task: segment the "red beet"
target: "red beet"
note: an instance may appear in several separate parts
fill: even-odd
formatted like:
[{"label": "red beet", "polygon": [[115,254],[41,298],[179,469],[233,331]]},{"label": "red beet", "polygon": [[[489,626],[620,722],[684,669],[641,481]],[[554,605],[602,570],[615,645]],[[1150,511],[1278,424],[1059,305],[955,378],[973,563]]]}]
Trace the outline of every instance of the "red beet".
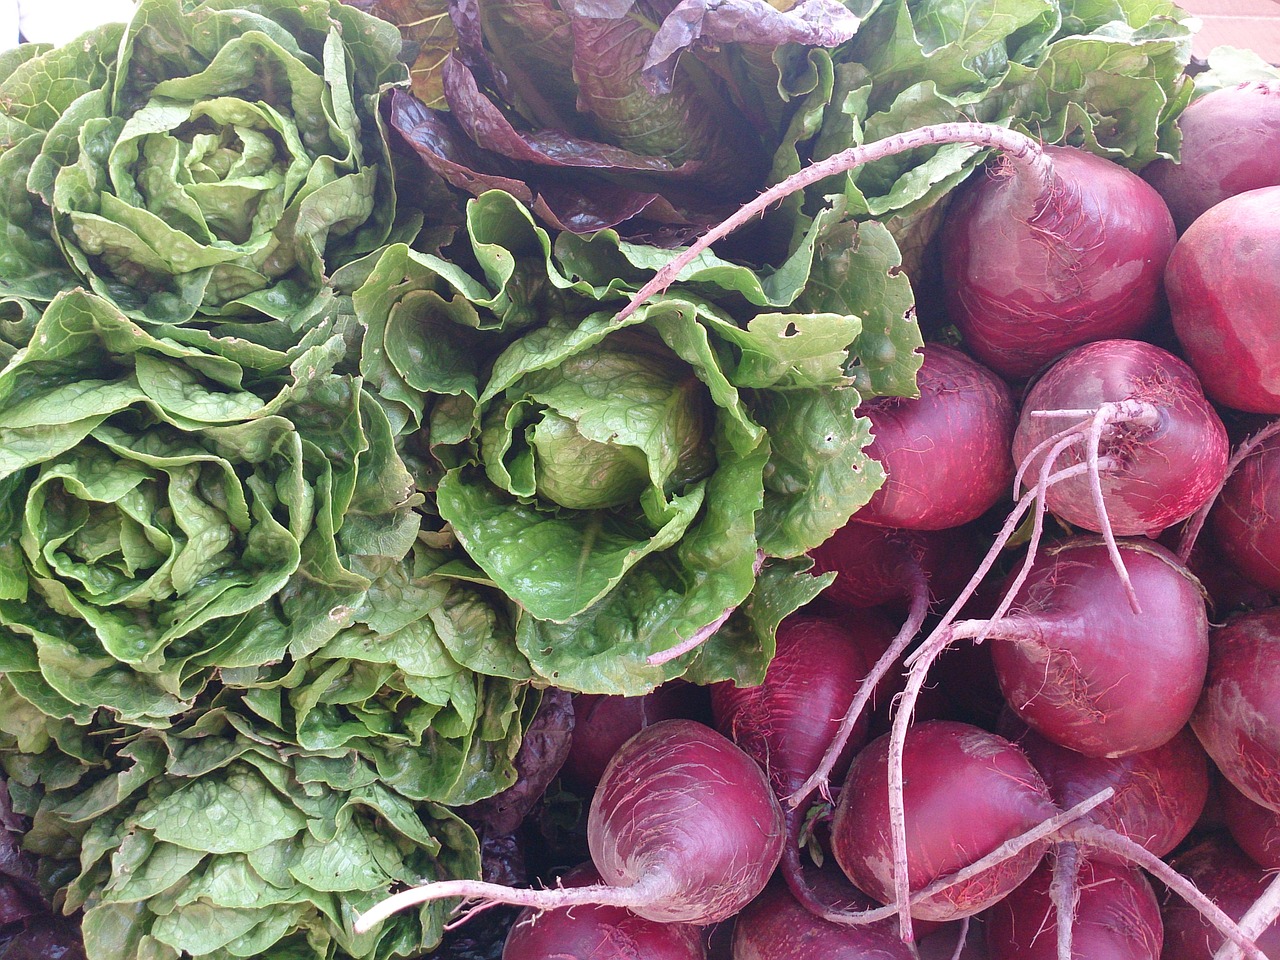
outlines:
[{"label": "red beet", "polygon": [[869,960],[912,960],[912,950],[898,939],[891,926],[887,927],[883,923],[864,926],[841,925],[813,916],[781,885],[774,884],[740,913],[736,921],[733,938],[733,960]]},{"label": "red beet", "polygon": [[[701,927],[680,923],[660,923],[642,918],[622,907],[593,904],[580,904],[572,907],[544,911],[524,910],[509,931],[502,954],[502,960],[635,960],[640,957],[650,960],[705,960]],[[599,883],[600,876],[589,862],[573,870],[563,878],[563,885],[573,887]]]},{"label": "red beet", "polygon": [[[1208,840],[1180,855],[1171,863],[1232,918],[1238,920],[1252,904],[1268,887],[1271,877],[1226,840]],[[1165,895],[1163,906],[1165,945],[1160,960],[1210,960],[1224,941],[1222,936],[1202,918],[1201,914],[1176,897]],[[1272,925],[1257,938],[1258,945],[1268,957],[1280,959],[1280,923]]]},{"label": "red beet", "polygon": [[1210,522],[1217,547],[1233,565],[1252,581],[1267,590],[1280,593],[1280,435],[1261,442],[1253,452],[1243,459],[1227,481],[1210,515]]},{"label": "red beet", "polygon": [[388,897],[360,916],[353,927],[362,934],[393,913],[432,900],[459,897],[484,903],[508,903],[540,909],[568,908],[580,904],[607,904],[626,908],[643,917],[660,922],[711,924],[735,914],[762,890],[780,860],[785,838],[782,811],[762,771],[751,758],[717,732],[695,721],[675,719],[651,725],[626,742],[609,763],[592,800],[587,827],[589,850],[604,883],[570,889],[524,890],[473,880],[449,880],[425,884]]},{"label": "red beet", "polygon": [[1226,198],[1256,188],[1280,184],[1280,81],[1251,81],[1210,92],[1190,104],[1177,119],[1182,136],[1179,164],[1169,160],[1157,160],[1144,169],[1142,175],[1164,198],[1179,232],[1185,231],[1202,213]]},{"label": "red beet", "polygon": [[[895,629],[883,616],[873,611],[861,611],[843,620],[797,614],[784,619],[777,632],[777,651],[761,686],[739,687],[727,682],[712,686],[712,709],[717,727],[763,767],[781,801],[792,795],[817,768],[861,685],[889,643]],[[782,863],[783,874],[794,894],[807,904],[814,903],[800,872],[799,839],[806,808],[786,808],[788,840]],[[864,715],[856,724],[834,769],[834,776],[842,777],[853,754],[865,744],[869,717]]]},{"label": "red beet", "polygon": [[[1138,869],[1088,859],[1079,866],[1079,900],[1074,921],[1071,957],[1077,960],[1159,960],[1163,938],[1163,927],[1159,905],[1150,884]],[[1054,872],[1050,863],[1043,863],[1030,878],[985,914],[987,939],[991,960],[1058,960],[1056,908],[1049,891]]]},{"label": "red beet", "polygon": [[1254,862],[1268,870],[1280,870],[1280,814],[1254,803],[1224,780],[1219,784],[1219,793],[1223,807],[1225,825],[1239,846]]},{"label": "red beet", "polygon": [[863,403],[856,412],[871,419],[874,439],[866,451],[884,466],[888,479],[855,515],[857,521],[910,530],[938,530],[958,526],[978,518],[1003,497],[1013,476],[1007,458],[1015,421],[1015,409],[1009,388],[994,374],[955,349],[938,344],[928,344],[917,380],[920,398],[878,397]]},{"label": "red beet", "polygon": [[986,365],[1007,378],[1026,378],[1065,350],[1091,341],[1136,335],[1162,311],[1161,275],[1176,238],[1173,220],[1157,192],[1134,174],[1109,161],[1072,148],[1045,147],[1056,175],[1054,191],[1031,190],[1020,176],[975,176],[966,183],[950,208],[941,238],[944,289],[950,316],[963,333],[967,348]]},{"label": "red beet", "polygon": [[[857,689],[892,637],[895,628],[881,615],[871,610],[843,620],[799,614],[784,619],[777,632],[777,651],[761,686],[739,687],[727,682],[712,686],[712,710],[716,726],[765,768],[779,794],[788,795],[814,771]],[[843,762],[835,770],[842,777],[853,754],[864,745],[868,720],[863,718],[847,747]]]},{"label": "red beet", "polygon": [[[1184,728],[1174,738],[1159,747],[1118,758],[1090,758],[1052,742],[1024,727],[1020,735],[1012,737],[1044,778],[1054,800],[1063,809],[1075,806],[1111,786],[1115,796],[1092,809],[1083,819],[1113,829],[1161,857],[1173,850],[1195,825],[1205,805],[1209,789],[1209,761],[1190,729]],[[1106,859],[1106,851],[1098,850],[1089,853],[1094,859]]]},{"label": "red beet", "polygon": [[560,774],[573,789],[586,794],[594,789],[613,754],[629,739],[645,727],[662,720],[680,718],[696,719],[704,710],[705,691],[691,684],[677,680],[660,686],[648,694],[636,697],[625,697],[594,694],[578,694],[573,697],[575,724],[569,753]]},{"label": "red beet", "polygon": [[895,529],[852,520],[808,554],[814,562],[814,575],[835,570],[837,579],[821,594],[823,603],[859,608],[892,605],[895,609],[911,599],[916,589],[927,589],[931,600],[936,603],[948,601],[960,590],[980,558],[976,535],[971,526],[932,531]]},{"label": "red beet", "polygon": [[1208,656],[1208,625],[1205,603],[1198,584],[1170,552],[1146,539],[1120,541],[1120,550],[1141,604],[1141,614],[1132,610],[1104,545],[1091,538],[1074,538],[1041,552],[1016,596],[1009,617],[1000,622],[991,651],[1001,687],[1012,709],[1029,725],[1050,740],[1090,756],[1113,757],[1153,749],[1169,741],[1189,720],[1203,684]]},{"label": "red beet", "polygon": [[1280,414],[1280,260],[1280,185],[1247,191],[1222,201],[1201,215],[1184,233],[1168,262],[1165,282],[1174,329],[1190,364],[1200,376],[1208,397],[1239,410],[1269,414]]},{"label": "red beet", "polygon": [[1202,696],[1191,721],[1197,736],[1223,775],[1247,797],[1273,811],[1280,812],[1280,607],[1238,615],[1212,633],[1208,673]]},{"label": "red beet", "polygon": [[[1025,401],[1013,444],[1014,461],[1021,464],[1040,446],[1025,482],[1032,487],[1051,438],[1080,419],[1079,415],[1063,417],[1040,417],[1040,411],[1093,411],[1107,404],[1145,404],[1151,409],[1146,418],[1110,423],[1101,433],[1098,453],[1112,465],[1101,473],[1102,497],[1112,530],[1119,535],[1155,534],[1193,514],[1217,492],[1226,472],[1229,448],[1225,427],[1204,396],[1194,371],[1171,354],[1152,345],[1131,340],[1107,340],[1080,347],[1056,363],[1032,388]],[[1102,528],[1089,477],[1079,475],[1051,485],[1046,494],[1048,509],[1073,525],[1097,532]],[[1080,441],[1064,448],[1057,459],[1055,470],[1087,461],[1088,439],[1082,435]]]},{"label": "red beet", "polygon": [[[978,860],[1058,812],[1042,778],[1020,750],[1005,739],[964,723],[933,721],[914,725],[906,734],[904,758],[908,883],[913,892]],[[832,827],[832,850],[841,867],[857,887],[884,903],[894,900],[889,819],[888,766],[889,735],[877,739],[855,758],[843,788]],[[914,905],[911,916],[946,921],[976,914],[1007,894],[1032,872],[1048,845],[1041,840],[973,878]]]},{"label": "red beet", "polygon": [[654,902],[632,906],[633,911],[656,921],[707,924],[732,916],[762,890],[780,860],[785,838],[782,812],[762,771],[754,761],[720,734],[691,720],[669,720],[650,726],[627,742],[611,761],[592,800],[588,825],[588,841],[592,859],[607,884],[617,887],[642,887],[655,891]]}]

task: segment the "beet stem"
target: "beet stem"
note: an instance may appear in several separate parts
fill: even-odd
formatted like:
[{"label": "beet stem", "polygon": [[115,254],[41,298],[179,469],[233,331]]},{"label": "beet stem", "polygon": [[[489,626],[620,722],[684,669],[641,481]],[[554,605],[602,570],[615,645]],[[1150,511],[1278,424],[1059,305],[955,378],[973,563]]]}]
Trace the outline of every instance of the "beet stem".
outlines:
[{"label": "beet stem", "polygon": [[[1091,415],[1087,418],[1081,420],[1069,427],[1052,435],[1039,443],[1029,451],[1019,464],[1015,474],[1013,489],[1013,497],[1016,501],[1021,494],[1026,471],[1030,468],[1031,464],[1036,457],[1062,440],[1070,437],[1075,438],[1081,435],[1091,422]],[[1055,413],[1058,411],[1035,411],[1033,413]]]},{"label": "beet stem", "polygon": [[[715,620],[698,630],[687,639],[682,640],[673,646],[646,658],[646,663],[651,666],[660,666],[694,650],[715,635],[737,608],[736,604],[725,609]],[[758,550],[753,566],[754,575],[758,576],[763,566],[765,558],[764,552]]]},{"label": "beet stem", "polygon": [[1251,960],[1270,960],[1236,922],[1185,877],[1140,844],[1112,829],[1091,823],[1079,823],[1063,828],[1062,838],[1111,852],[1141,866],[1194,908],[1230,942],[1238,945]]},{"label": "beet stem", "polygon": [[1052,162],[1035,139],[997,125],[971,122],[954,122],[925,126],[861,146],[853,147],[814,163],[767,189],[719,224],[713,227],[661,268],[614,317],[614,323],[629,317],[644,301],[664,290],[677,279],[680,272],[712,244],[763,213],[773,204],[817,182],[864,164],[922,147],[961,143],[1001,150],[1006,158],[1021,166],[1043,196],[1050,191],[1054,178]]},{"label": "beet stem", "polygon": [[918,563],[912,567],[911,605],[906,619],[891,643],[861,683],[834,736],[815,771],[791,794],[784,800],[793,811],[802,806],[817,789],[825,799],[829,799],[829,777],[857,723],[882,679],[899,659],[920,629],[928,613],[929,597],[927,577]]},{"label": "beet stem", "polygon": [[[1016,576],[1006,589],[998,607],[989,619],[989,623],[993,625],[999,622],[1008,612],[1018,591],[1025,582],[1031,571],[1043,536],[1044,521],[1047,509],[1046,491],[1051,484],[1051,470],[1065,448],[1075,442],[1076,437],[1070,436],[1062,439],[1050,449],[1041,465],[1038,481],[1033,491],[1035,507],[1032,532],[1028,540],[1027,551]],[[988,631],[983,631],[974,638],[977,644],[988,638]]]},{"label": "beet stem", "polygon": [[1074,922],[1079,900],[1078,876],[1079,872],[1079,849],[1075,843],[1061,843],[1056,850],[1050,893],[1056,909],[1058,960],[1073,960],[1073,934]]},{"label": "beet stem", "polygon": [[1005,617],[1003,625],[989,620],[972,620],[955,623],[943,631],[935,630],[912,658],[918,658],[910,670],[905,688],[900,697],[891,732],[887,764],[889,781],[888,790],[890,833],[893,856],[894,899],[898,906],[900,938],[908,944],[913,940],[907,855],[903,760],[907,732],[914,707],[930,666],[954,640],[980,636],[1000,636],[995,631],[1002,627],[1012,630],[1011,637],[1020,637],[1036,630],[1035,622],[1026,617]]},{"label": "beet stem", "polygon": [[431,901],[456,897],[467,899],[481,899],[493,903],[503,903],[545,910],[584,904],[598,904],[631,908],[662,900],[671,886],[670,878],[660,874],[653,874],[635,885],[624,887],[600,884],[572,888],[530,889],[513,888],[477,880],[455,880],[426,883],[385,898],[360,916],[352,927],[357,934],[362,934],[397,912]]},{"label": "beet stem", "polygon": [[1185,565],[1188,560],[1197,539],[1210,512],[1235,469],[1264,441],[1280,432],[1280,418],[1268,425],[1240,444],[1229,460],[1221,481],[1217,488],[1200,509],[1188,520],[1179,543],[1177,554],[1180,561]]},{"label": "beet stem", "polygon": [[[1121,415],[1116,405],[1107,403],[1101,406],[1093,419],[1088,435],[1087,460],[1089,467],[1088,478],[1101,533],[1111,560],[1121,580],[1132,611],[1136,615],[1141,615],[1141,607],[1134,587],[1117,545],[1104,499],[1099,466],[1102,434],[1106,426],[1120,422],[1135,422],[1135,418],[1119,419]],[[1154,414],[1158,419],[1158,411]]]},{"label": "beet stem", "polygon": [[967,944],[970,928],[970,917],[965,916],[961,921],[961,927],[956,947],[953,953],[951,960],[960,960]]},{"label": "beet stem", "polygon": [[[1280,918],[1280,875],[1276,875],[1264,892],[1240,919],[1239,926],[1242,933],[1250,939],[1256,939]],[[1243,953],[1240,946],[1228,940],[1214,955],[1213,960],[1241,960]]]}]

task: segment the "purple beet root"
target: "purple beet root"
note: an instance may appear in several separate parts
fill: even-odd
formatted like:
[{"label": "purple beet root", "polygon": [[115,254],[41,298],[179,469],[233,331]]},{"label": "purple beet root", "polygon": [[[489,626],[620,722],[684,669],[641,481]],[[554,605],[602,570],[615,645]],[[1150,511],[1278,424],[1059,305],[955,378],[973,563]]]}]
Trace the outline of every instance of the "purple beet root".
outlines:
[{"label": "purple beet root", "polygon": [[[1193,514],[1217,492],[1225,476],[1229,450],[1226,428],[1205,397],[1195,372],[1175,356],[1153,345],[1131,340],[1105,340],[1080,347],[1059,360],[1032,388],[1024,403],[1013,446],[1014,461],[1021,464],[1030,458],[1027,486],[1031,486],[1053,437],[1081,419],[1079,412],[1072,416],[1042,416],[1047,411],[1094,411],[1110,404],[1137,404],[1150,409],[1147,418],[1106,424],[1100,431],[1097,455],[1111,464],[1100,474],[1102,499],[1112,532],[1119,535],[1154,535]],[[1047,488],[1047,508],[1071,524],[1099,533],[1102,523],[1089,476],[1068,478]],[[1081,441],[1064,448],[1057,457],[1055,470],[1086,462],[1090,447],[1082,429]]]},{"label": "purple beet root", "polygon": [[[635,960],[638,956],[650,960],[704,960],[703,933],[701,927],[680,923],[661,923],[643,918],[622,907],[594,904],[582,904],[572,907],[544,911],[524,910],[508,932],[501,960]],[[577,867],[562,879],[565,886],[581,886],[599,882],[600,877],[591,863]]]},{"label": "purple beet root", "polygon": [[1203,214],[1183,234],[1168,261],[1165,283],[1173,325],[1189,363],[1198,372],[1208,397],[1237,410],[1280,415],[1280,296],[1280,185],[1250,190],[1222,201]]},{"label": "purple beet root", "polygon": [[1181,129],[1180,163],[1158,159],[1143,170],[1142,176],[1165,200],[1179,232],[1185,231],[1200,215],[1226,198],[1256,188],[1280,184],[1280,80],[1248,82],[1210,92],[1190,104],[1179,117],[1177,126]]},{"label": "purple beet root", "polygon": [[[1074,918],[1071,957],[1075,960],[1160,960],[1164,933],[1159,904],[1149,882],[1139,869],[1090,859],[1080,863],[1078,879],[1079,900]],[[985,913],[987,942],[991,960],[1058,960],[1056,905],[1051,894],[1053,867],[1046,861],[1024,883]]]},{"label": "purple beet root", "polygon": [[1170,552],[1148,540],[1121,540],[1119,548],[1141,604],[1141,613],[1133,612],[1104,545],[1093,538],[1073,538],[1041,552],[1017,595],[1009,617],[1001,623],[991,648],[996,671],[1007,701],[1020,718],[1046,738],[1089,756],[1114,757],[1154,749],[1171,740],[1188,722],[1204,682],[1209,649],[1207,613],[1199,585]]},{"label": "purple beet root", "polygon": [[791,895],[784,885],[774,884],[737,916],[733,939],[733,960],[882,960],[913,960],[910,948],[898,939],[891,922],[859,926],[842,925],[813,916]]},{"label": "purple beet root", "polygon": [[[1227,840],[1206,840],[1172,860],[1173,867],[1190,880],[1231,918],[1238,920],[1267,888],[1272,877]],[[1160,960],[1211,960],[1223,942],[1222,935],[1206,922],[1200,913],[1176,896],[1165,894],[1162,911],[1165,931],[1165,946]],[[1269,926],[1255,941],[1267,957],[1280,958],[1280,923]]]},{"label": "purple beet root", "polygon": [[1197,736],[1223,775],[1249,799],[1273,811],[1280,812],[1280,607],[1237,616],[1212,633],[1210,650],[1209,669],[1202,696],[1191,722]]},{"label": "purple beet root", "polygon": [[[910,891],[917,891],[937,879],[969,866],[1010,840],[1059,813],[1042,778],[1020,750],[1005,739],[966,724],[934,720],[912,726],[907,734],[903,760],[907,842],[907,872]],[[856,757],[844,785],[832,828],[832,850],[840,866],[856,886],[885,904],[894,900],[889,820],[888,767],[890,736],[875,740]],[[976,877],[913,905],[912,916],[945,922],[978,913],[1011,891],[1029,875],[1046,851],[1047,841],[1039,841]]]},{"label": "purple beet root", "polygon": [[965,186],[949,210],[942,236],[944,289],[950,316],[963,333],[968,350],[990,368],[1009,379],[1027,378],[1065,350],[1091,341],[1135,336],[1163,310],[1162,273],[1176,238],[1174,223],[1160,195],[1139,177],[1112,162],[1072,148],[1046,147],[1044,153],[1054,164],[1057,188],[1048,192],[1028,190],[1020,177],[974,176]]},{"label": "purple beet root", "polygon": [[1273,593],[1280,593],[1280,435],[1261,442],[1254,451],[1242,460],[1225,484],[1211,513],[1209,520],[1217,547],[1235,567],[1254,583]]},{"label": "purple beet root", "polygon": [[866,452],[884,466],[888,479],[854,516],[860,522],[911,530],[939,530],[959,526],[979,517],[1007,494],[1013,471],[1007,460],[1016,418],[1012,394],[1000,378],[959,351],[939,344],[928,344],[918,376],[919,398],[878,397],[861,404],[858,413],[871,419],[874,438]]}]

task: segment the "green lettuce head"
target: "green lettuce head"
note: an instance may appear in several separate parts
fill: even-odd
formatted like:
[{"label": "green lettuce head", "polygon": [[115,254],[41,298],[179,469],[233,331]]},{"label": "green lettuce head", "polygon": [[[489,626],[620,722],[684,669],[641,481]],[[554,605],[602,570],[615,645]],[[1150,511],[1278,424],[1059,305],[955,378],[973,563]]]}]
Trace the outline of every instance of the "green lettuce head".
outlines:
[{"label": "green lettuce head", "polygon": [[396,29],[335,0],[141,0],[129,24],[103,27],[60,49],[37,48],[0,60],[1,123],[9,146],[0,156],[0,217],[7,229],[0,232],[0,292],[46,301],[78,281],[132,317],[155,323],[184,324],[194,316],[288,318],[319,293],[327,270],[383,245],[399,229],[390,162],[376,108],[383,89],[408,82]]},{"label": "green lettuce head", "polygon": [[[279,958],[283,960],[380,960],[419,956],[438,944],[448,912],[443,904],[412,911],[368,934],[354,933],[355,916],[404,885],[479,874],[479,848],[473,830],[445,806],[411,801],[383,783],[368,762],[350,753],[313,754],[269,739],[251,717],[221,706],[195,712],[175,729],[120,732],[73,741],[60,729],[59,749],[36,754],[15,753],[0,743],[16,811],[33,819],[24,846],[45,859],[43,882],[67,913],[81,909],[86,955],[102,960]],[[64,751],[93,739],[107,746],[98,755],[73,757]],[[0,703],[12,699],[0,680]]]},{"label": "green lettuce head", "polygon": [[590,351],[570,358],[554,369],[533,372],[505,392],[505,398],[487,413],[481,440],[489,480],[520,496],[539,496],[556,505],[573,510],[611,509],[644,502],[654,510],[690,485],[711,475],[716,465],[711,441],[715,407],[705,386],[661,340],[627,329],[605,340]]},{"label": "green lettuce head", "polygon": [[[435,575],[476,588],[496,588],[514,607],[514,646],[536,680],[576,691],[637,694],[679,674],[704,683],[728,678],[757,683],[771,654],[776,622],[824,585],[806,574],[805,552],[829,537],[868,498],[883,476],[864,453],[868,425],[854,414],[860,395],[849,372],[852,347],[873,360],[890,341],[863,320],[862,300],[891,304],[899,283],[888,261],[862,264],[878,287],[853,279],[847,235],[840,236],[844,267],[829,262],[817,230],[786,274],[768,288],[752,270],[707,256],[687,279],[620,322],[616,311],[669,254],[623,241],[607,230],[587,240],[564,232],[552,240],[513,197],[493,190],[470,202],[466,219],[470,250],[450,263],[396,244],[339,272],[334,284],[351,294],[364,334],[360,371],[389,411],[441,544],[462,548]],[[797,303],[811,272],[838,310]],[[715,633],[695,654],[666,659],[671,650]],[[469,667],[516,677],[469,659]]]},{"label": "green lettuce head", "polygon": [[49,715],[86,719],[103,706],[125,722],[160,726],[185,709],[213,675],[305,656],[337,632],[372,581],[356,569],[399,560],[411,551],[419,526],[413,481],[394,449],[389,422],[357,378],[333,370],[346,345],[337,332],[308,349],[276,377],[246,386],[242,369],[230,360],[153,336],[101,299],[78,290],[56,298],[35,327],[31,342],[0,373],[0,664]]}]

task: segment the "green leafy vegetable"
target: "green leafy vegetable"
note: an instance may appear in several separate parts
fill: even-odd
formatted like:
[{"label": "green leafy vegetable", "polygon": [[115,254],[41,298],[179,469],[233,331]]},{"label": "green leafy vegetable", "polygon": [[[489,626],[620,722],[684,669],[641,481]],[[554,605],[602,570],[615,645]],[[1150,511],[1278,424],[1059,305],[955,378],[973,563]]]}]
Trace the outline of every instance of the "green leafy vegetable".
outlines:
[{"label": "green leafy vegetable", "polygon": [[388,149],[379,127],[377,101],[385,88],[408,84],[397,32],[386,23],[333,0],[302,4],[289,0],[142,0],[128,25],[108,25],[63,48],[8,58],[0,89],[7,148],[0,156],[6,187],[0,198],[0,218],[10,229],[0,234],[0,292],[49,301],[60,291],[82,282],[131,316],[159,324],[186,324],[194,315],[282,319],[294,315],[321,292],[326,269],[417,231],[421,219],[398,209]]},{"label": "green leafy vegetable", "polygon": [[302,353],[283,376],[246,386],[242,369],[230,360],[154,337],[98,297],[75,291],[58,297],[35,326],[30,345],[0,373],[0,522],[6,544],[0,600],[0,634],[33,650],[41,681],[68,703],[66,715],[86,716],[102,705],[133,724],[163,723],[186,708],[219,667],[265,664],[309,653],[343,624],[339,611],[370,588],[355,563],[403,557],[411,549],[418,528],[412,478],[397,460],[387,419],[355,378],[333,372],[345,341],[336,333]]},{"label": "green leafy vegetable", "polygon": [[[439,567],[439,575],[470,586],[491,585],[514,603],[514,644],[536,677],[568,689],[636,693],[691,669],[705,680],[761,676],[773,638],[766,619],[741,621],[762,628],[716,652],[658,666],[645,660],[718,625],[755,596],[761,557],[796,558],[831,534],[878,486],[882,474],[862,452],[870,434],[852,412],[860,400],[846,375],[850,347],[863,332],[856,314],[761,310],[753,304],[785,307],[810,286],[858,299],[854,280],[823,268],[809,243],[789,282],[765,287],[751,270],[709,257],[680,286],[620,324],[612,316],[652,263],[654,252],[603,233],[587,241],[563,234],[557,247],[520,204],[507,194],[492,191],[469,204],[467,221],[474,272],[397,245],[336,275],[366,329],[360,368],[423,455],[416,469],[431,509],[468,558]],[[879,273],[881,288],[901,289],[886,264]],[[919,334],[909,324],[901,336],[907,355]],[[786,568],[793,578],[812,583],[802,567]]]},{"label": "green leafy vegetable", "polygon": [[368,761],[338,751],[321,754],[268,744],[257,727],[221,707],[196,712],[173,730],[135,732],[66,779],[52,753],[10,757],[7,766],[17,811],[34,818],[27,842],[55,860],[79,849],[64,896],[67,911],[82,908],[85,951],[92,958],[233,958],[237,957],[384,958],[417,956],[438,942],[447,911],[437,904],[361,936],[352,932],[353,917],[400,885],[479,872],[478,844],[472,829],[442,805],[410,801],[383,783]]}]

